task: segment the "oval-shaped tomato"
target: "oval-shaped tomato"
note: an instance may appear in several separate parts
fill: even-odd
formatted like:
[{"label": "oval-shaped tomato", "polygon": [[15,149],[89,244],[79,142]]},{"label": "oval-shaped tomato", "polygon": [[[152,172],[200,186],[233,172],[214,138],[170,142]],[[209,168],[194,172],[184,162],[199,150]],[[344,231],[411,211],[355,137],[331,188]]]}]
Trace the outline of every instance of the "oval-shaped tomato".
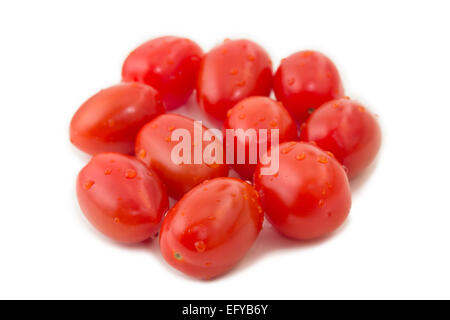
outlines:
[{"label": "oval-shaped tomato", "polygon": [[[259,159],[259,152],[263,154],[271,148],[272,130],[278,130],[278,139],[274,136],[276,144],[297,139],[297,128],[295,123],[289,112],[285,109],[281,103],[266,97],[256,96],[247,98],[236,104],[233,108],[228,111],[224,126],[223,136],[226,146],[228,141],[233,144],[234,148],[230,149],[234,153],[228,157],[234,160],[234,169],[246,180],[252,180],[254,170]],[[242,153],[244,149],[246,156],[240,155],[241,159],[246,161],[242,164],[238,164],[238,153]],[[227,139],[227,130],[228,130],[228,135],[234,139]]]},{"label": "oval-shaped tomato", "polygon": [[95,154],[103,152],[117,152],[129,154],[133,154],[136,135],[141,127],[156,116],[165,112],[164,106],[157,91],[147,85],[136,83],[129,83],[116,85],[101,91],[85,102],[77,111],[73,117],[70,126],[70,140],[76,147],[89,154]]},{"label": "oval-shaped tomato", "polygon": [[[154,119],[144,126],[137,136],[136,145],[136,154],[138,158],[155,171],[166,185],[171,196],[178,198],[198,184],[205,180],[228,175],[228,167],[223,160],[223,146],[221,141],[214,138],[209,141],[203,141],[207,128],[199,124],[196,126],[193,120],[176,114],[164,114]],[[210,159],[206,162],[205,155],[209,155]],[[176,139],[172,139],[172,134],[178,135]],[[183,133],[188,136],[182,136]]]},{"label": "oval-shaped tomato", "polygon": [[160,93],[165,104],[168,109],[172,109],[183,105],[188,99],[194,89],[197,78],[198,71],[203,54],[202,50],[196,43],[189,39],[170,36],[166,36],[151,40],[143,44],[129,54],[123,65],[122,74],[123,81],[135,81],[144,83],[153,87]]},{"label": "oval-shaped tomato", "polygon": [[313,51],[301,51],[293,54],[282,60],[280,65],[275,74],[274,79],[274,91],[276,96],[293,115],[300,122],[305,121],[310,113],[324,103],[331,100],[343,97],[344,91],[338,71],[332,61],[327,57],[321,53]]},{"label": "oval-shaped tomato", "polygon": [[351,194],[348,179],[342,166],[336,161],[332,155],[310,144],[301,142],[289,142],[279,145],[279,172],[273,175],[261,175],[264,165],[258,164],[254,176],[256,189],[260,193],[262,206],[268,219],[277,230],[288,237],[305,240],[321,237],[333,231],[343,223],[349,212],[351,205]]},{"label": "oval-shaped tomato", "polygon": [[318,146],[324,150],[331,151],[336,157],[348,170],[348,174],[349,178],[354,178],[370,165],[375,158],[381,145],[381,131],[377,119],[364,107],[358,102],[346,99],[340,99],[331,101],[323,105],[312,114],[303,127],[301,133],[301,140],[306,141],[314,141]]},{"label": "oval-shaped tomato", "polygon": [[162,218],[168,207],[168,197],[164,186],[155,173],[148,169],[140,162],[133,157],[115,153],[105,153],[94,156],[88,164],[80,171],[77,181],[77,194],[79,204],[84,214],[94,227],[110,238],[123,243],[136,243],[148,239],[157,232]]},{"label": "oval-shaped tomato", "polygon": [[231,269],[245,254],[251,247],[261,230],[264,217],[259,202],[257,193],[251,185],[238,179],[232,178],[218,178],[205,182],[193,189],[182,198],[168,213],[161,228],[160,239],[160,246],[163,257],[173,267],[188,275],[199,278],[208,279],[221,275]]},{"label": "oval-shaped tomato", "polygon": [[238,102],[244,98],[251,96],[267,96],[270,94],[272,81],[272,64],[268,54],[264,49],[252,41],[246,40],[227,40],[213,49],[204,56],[200,69],[197,87],[197,98],[201,107],[211,116],[217,119],[223,120],[226,116],[227,110],[231,108]]}]

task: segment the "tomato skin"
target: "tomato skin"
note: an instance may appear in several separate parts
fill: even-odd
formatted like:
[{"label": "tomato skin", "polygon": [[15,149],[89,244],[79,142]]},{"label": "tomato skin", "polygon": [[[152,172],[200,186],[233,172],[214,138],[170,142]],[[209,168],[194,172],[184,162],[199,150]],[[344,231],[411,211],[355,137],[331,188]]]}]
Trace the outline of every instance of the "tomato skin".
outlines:
[{"label": "tomato skin", "polygon": [[245,254],[253,244],[262,228],[264,216],[258,200],[258,194],[251,185],[236,178],[217,178],[200,184],[186,194],[168,213],[161,228],[160,237],[160,249],[165,260],[173,267],[186,274],[196,278],[209,279],[216,277],[230,270]]},{"label": "tomato skin", "polygon": [[85,102],[77,111],[71,120],[70,129],[70,140],[76,147],[89,154],[96,154],[104,152],[116,152],[128,154],[132,154],[134,150],[134,145],[136,136],[140,128],[146,123],[156,116],[165,112],[165,108],[157,91],[150,87],[143,84],[135,83],[129,83],[116,85],[100,91]]},{"label": "tomato skin", "polygon": [[203,52],[196,43],[189,39],[170,36],[165,36],[148,41],[143,44],[130,53],[123,64],[122,73],[122,77],[123,81],[135,81],[144,83],[153,87],[160,93],[167,108],[172,109],[183,105],[188,99],[194,89]]},{"label": "tomato skin", "polygon": [[[279,143],[295,140],[297,139],[297,128],[294,120],[286,109],[282,105],[281,103],[267,97],[255,96],[244,99],[237,103],[233,108],[228,111],[226,121],[225,119],[223,133],[225,144],[227,143],[226,134],[226,129],[243,129],[244,131],[252,128],[257,130],[258,156],[259,161],[259,129],[267,129],[267,150],[269,150],[271,145],[271,138],[270,129],[279,129]],[[249,160],[249,147],[250,141],[247,137],[245,141],[235,138],[234,145],[234,168],[244,180],[252,180],[256,164],[251,164]],[[237,164],[237,151],[244,146],[246,154],[245,164]]]},{"label": "tomato skin", "polygon": [[168,210],[168,197],[164,186],[155,173],[148,169],[140,162],[133,157],[116,153],[104,153],[94,156],[86,166],[80,171],[77,181],[77,194],[79,204],[84,214],[94,227],[113,240],[124,243],[137,243],[148,239],[157,232],[163,215]]},{"label": "tomato skin", "polygon": [[272,63],[269,56],[265,50],[254,42],[247,40],[227,40],[213,49],[204,56],[200,69],[197,87],[197,98],[200,105],[206,113],[214,118],[221,120],[225,119],[227,110],[233,107],[236,103],[245,98],[251,96],[267,96],[270,94],[272,82]]},{"label": "tomato skin", "polygon": [[312,51],[302,51],[293,54],[282,60],[280,65],[275,74],[274,79],[274,91],[276,96],[300,123],[305,121],[312,109],[317,108],[324,103],[331,100],[340,98],[344,96],[344,91],[340,77],[337,69],[331,60],[320,52]]},{"label": "tomato skin", "polygon": [[321,237],[337,229],[344,221],[348,215],[351,205],[351,194],[348,180],[343,168],[334,158],[324,151],[310,144],[301,142],[288,142],[280,145],[279,158],[279,173],[274,175],[261,175],[262,164],[258,164],[254,177],[256,190],[260,193],[262,206],[266,213],[266,217],[279,232],[294,239],[307,240]]},{"label": "tomato skin", "polygon": [[[178,199],[184,194],[198,184],[205,180],[228,175],[228,167],[224,162],[222,157],[217,163],[208,165],[203,160],[201,164],[194,164],[194,143],[188,142],[191,146],[191,164],[176,164],[172,161],[171,156],[172,150],[180,141],[171,141],[172,132],[177,129],[187,129],[190,133],[193,140],[194,134],[194,120],[180,115],[172,114],[164,114],[154,119],[144,126],[139,133],[136,140],[136,154],[138,158],[149,167],[154,170],[166,185],[170,196]],[[219,142],[203,142],[202,147],[202,153],[210,143],[220,143]],[[220,148],[223,154],[223,146],[220,144]],[[208,128],[203,126],[203,132]]]},{"label": "tomato skin", "polygon": [[301,140],[306,141],[313,141],[322,149],[332,152],[336,157],[347,169],[348,177],[351,179],[357,176],[373,162],[381,146],[381,131],[377,119],[369,111],[356,101],[345,99],[338,99],[324,104],[313,113],[303,127],[301,133]]}]

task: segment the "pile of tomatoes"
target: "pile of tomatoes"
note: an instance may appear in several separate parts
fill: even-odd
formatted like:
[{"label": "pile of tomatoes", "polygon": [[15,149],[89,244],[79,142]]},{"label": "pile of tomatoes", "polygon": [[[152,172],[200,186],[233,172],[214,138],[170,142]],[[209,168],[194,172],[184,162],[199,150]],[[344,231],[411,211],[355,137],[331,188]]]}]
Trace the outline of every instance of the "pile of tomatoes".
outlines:
[{"label": "pile of tomatoes", "polygon": [[[269,54],[257,43],[247,40],[227,40],[206,53],[190,39],[169,36],[150,40],[131,52],[123,64],[121,83],[99,92],[86,101],[74,115],[70,125],[70,139],[75,146],[94,157],[80,172],[77,181],[77,194],[80,207],[87,218],[100,232],[117,241],[125,243],[141,242],[159,234],[159,244],[164,259],[175,268],[193,277],[209,279],[227,272],[245,255],[257,238],[263,226],[264,215],[281,234],[294,239],[306,240],[322,237],[334,231],[344,222],[351,208],[351,196],[349,180],[361,174],[374,160],[381,145],[381,131],[376,117],[359,103],[346,97],[337,68],[330,59],[321,53],[313,51],[297,52],[283,59],[274,74]],[[194,120],[177,114],[174,110],[186,103],[195,89],[199,106],[207,116],[222,121],[223,129],[279,129],[279,144],[267,150],[267,154],[278,152],[280,170],[270,175],[261,174],[267,165],[258,156],[257,163],[250,163],[248,156],[244,162],[229,165],[221,158],[226,151],[216,153],[217,161],[210,163],[173,163],[171,153],[179,141],[173,141],[172,131],[182,128],[194,133]],[[249,148],[249,140],[237,140],[234,148]],[[241,179],[228,177],[230,166],[238,173]],[[218,142],[216,137],[201,146],[203,150]],[[177,199],[177,203],[169,210],[169,197]],[[272,88],[277,100],[270,98]],[[192,141],[192,158],[196,146]]]}]

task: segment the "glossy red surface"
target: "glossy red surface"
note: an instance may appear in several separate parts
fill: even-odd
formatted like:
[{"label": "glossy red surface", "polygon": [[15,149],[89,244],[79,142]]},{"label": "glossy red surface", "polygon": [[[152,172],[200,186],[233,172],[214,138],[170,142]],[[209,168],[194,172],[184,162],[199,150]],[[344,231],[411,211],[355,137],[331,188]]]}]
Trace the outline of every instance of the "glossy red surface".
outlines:
[{"label": "glossy red surface", "polygon": [[182,198],[168,213],[161,228],[160,239],[160,246],[163,257],[170,265],[189,276],[205,279],[216,277],[228,271],[237,264],[253,244],[261,230],[264,217],[259,202],[257,193],[250,184],[234,178],[218,178],[205,182],[193,189]]},{"label": "glossy red surface", "polygon": [[80,171],[77,181],[77,194],[79,204],[84,214],[94,227],[113,240],[126,243],[136,243],[147,239],[157,232],[162,218],[168,207],[168,197],[164,186],[155,173],[149,170],[140,162],[133,157],[114,153],[105,153],[94,156],[88,164]]}]

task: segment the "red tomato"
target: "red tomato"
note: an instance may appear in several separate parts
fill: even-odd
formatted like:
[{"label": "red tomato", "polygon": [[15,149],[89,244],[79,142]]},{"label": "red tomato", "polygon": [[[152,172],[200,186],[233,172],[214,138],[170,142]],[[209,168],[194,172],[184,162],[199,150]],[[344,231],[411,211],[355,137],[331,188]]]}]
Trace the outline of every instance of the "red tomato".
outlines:
[{"label": "red tomato", "polygon": [[349,212],[351,205],[351,194],[348,179],[342,166],[328,153],[310,144],[299,142],[287,142],[279,146],[279,172],[273,175],[261,175],[262,164],[258,164],[255,173],[255,187],[261,195],[261,202],[268,219],[277,230],[288,237],[305,240],[321,237],[333,231],[343,223]]},{"label": "red tomato", "polygon": [[332,152],[336,157],[348,170],[348,174],[349,178],[353,178],[359,174],[372,163],[377,154],[381,144],[381,131],[378,122],[374,116],[360,104],[355,101],[343,99],[328,102],[315,111],[310,117],[303,127],[301,133],[301,140],[306,141],[313,141],[321,148]]},{"label": "red tomato", "polygon": [[[224,164],[223,157],[217,154],[213,162],[209,164],[201,159],[201,163],[197,164],[194,163],[195,145],[194,140],[194,120],[175,114],[164,114],[154,119],[142,128],[137,137],[136,144],[136,154],[138,158],[155,171],[156,171],[168,188],[169,194],[174,197],[178,198],[198,184],[205,180],[228,175],[228,166]],[[183,162],[176,164],[171,157],[173,148],[181,142],[171,140],[172,132],[177,129],[188,129],[192,140],[186,142],[190,150],[191,155],[189,163]],[[202,142],[201,149],[202,154],[208,146],[212,147],[215,145],[223,156],[223,148],[222,144],[219,140],[210,142]],[[207,128],[203,126],[203,134]]]},{"label": "red tomato", "polygon": [[120,84],[101,91],[85,102],[78,110],[73,117],[70,126],[70,139],[73,144],[81,150],[90,154],[95,154],[103,152],[117,152],[129,154],[133,153],[136,136],[140,128],[146,123],[156,116],[166,111],[158,93],[153,88],[143,84],[133,83]]},{"label": "red tomato", "polygon": [[135,81],[144,83],[152,86],[160,93],[167,108],[172,109],[183,105],[188,99],[194,89],[200,64],[201,59],[203,55],[202,49],[194,42],[185,38],[167,36],[151,40],[143,44],[136,49],[128,56],[123,65],[122,74],[123,81]]},{"label": "red tomato", "polygon": [[278,100],[282,101],[285,107],[292,113],[295,118],[301,122],[307,119],[308,115],[317,107],[330,100],[343,97],[344,91],[338,71],[332,61],[327,57],[319,52],[311,51],[301,51],[293,54],[282,61],[274,77],[274,91]]},{"label": "red tomato", "polygon": [[[265,139],[260,139],[259,129],[267,130],[267,146],[265,150],[269,150],[271,145],[271,130],[275,129],[279,130],[279,143],[295,140],[297,139],[297,130],[295,122],[287,110],[283,107],[281,103],[273,100],[267,97],[249,97],[236,104],[233,108],[228,111],[224,126],[224,133],[223,131],[225,146],[227,142],[226,135],[226,129],[242,129],[245,131],[249,129],[254,129],[257,131],[255,136],[249,135],[244,139],[236,137],[234,140],[234,168],[245,180],[252,180],[253,173],[257,163],[251,160],[259,161],[259,149],[260,143],[265,144]],[[245,150],[245,164],[238,164],[237,159],[238,150]],[[258,147],[255,149],[257,157],[254,159],[250,159],[249,152],[253,150],[249,148],[252,143]]]},{"label": "red tomato", "polygon": [[238,102],[244,98],[257,95],[264,96],[268,96],[271,90],[272,74],[272,63],[266,51],[254,42],[247,40],[227,40],[212,50],[204,56],[200,69],[197,87],[197,96],[200,106],[212,117],[222,120],[226,117],[227,110],[231,108]]},{"label": "red tomato", "polygon": [[205,182],[193,189],[182,198],[168,213],[161,228],[160,239],[160,246],[163,257],[170,265],[188,275],[199,278],[208,279],[221,275],[231,269],[245,254],[251,247],[261,230],[264,217],[259,202],[257,193],[251,185],[235,178],[218,178]]},{"label": "red tomato", "polygon": [[104,153],[94,156],[90,161],[79,173],[77,183],[77,192],[79,204],[86,217],[100,232],[117,241],[127,243],[136,243],[147,239],[157,232],[161,220],[168,207],[168,197],[164,186],[156,175],[137,160],[132,157],[115,153]]}]

